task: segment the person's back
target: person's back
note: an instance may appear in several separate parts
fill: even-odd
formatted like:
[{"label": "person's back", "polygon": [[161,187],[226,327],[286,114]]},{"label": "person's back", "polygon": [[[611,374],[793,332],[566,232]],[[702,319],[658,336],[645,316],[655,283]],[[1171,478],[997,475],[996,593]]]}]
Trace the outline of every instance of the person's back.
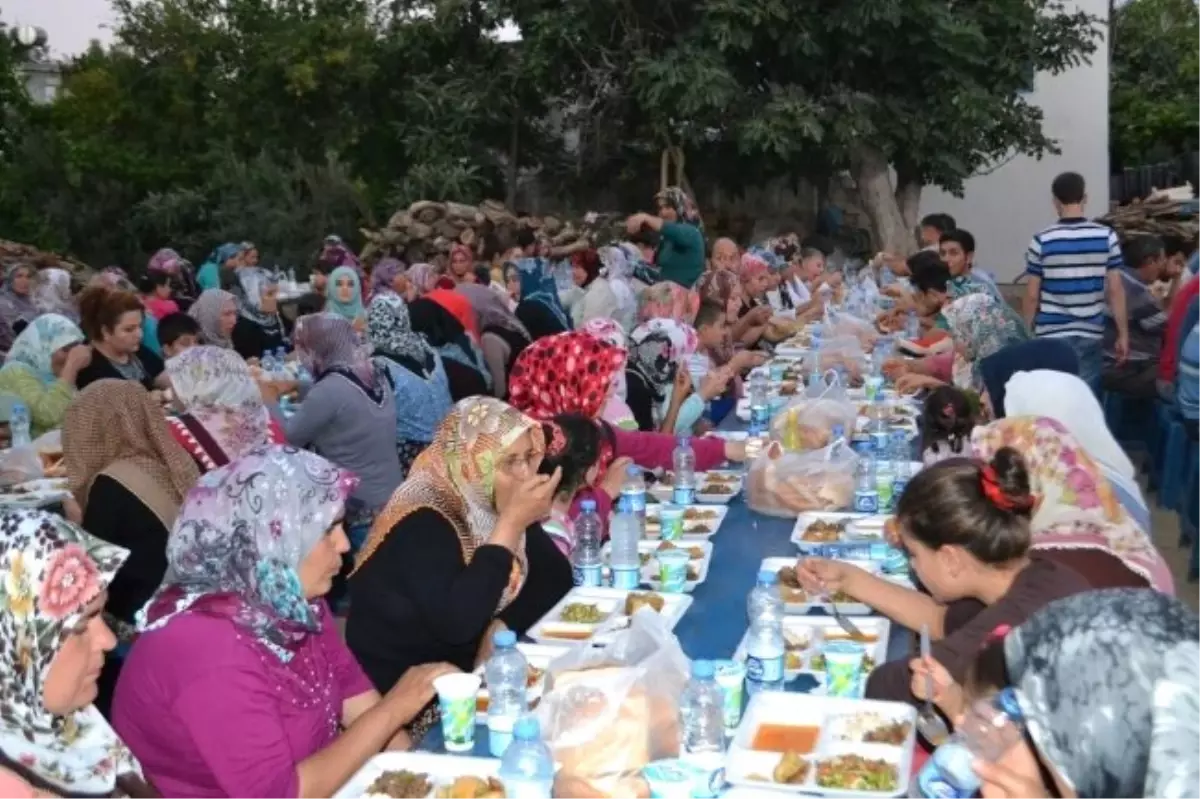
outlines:
[{"label": "person's back", "polygon": [[1179,412],[1189,424],[1193,436],[1195,436],[1197,421],[1200,416],[1200,326],[1193,325],[1179,353],[1176,383],[1176,402]]}]

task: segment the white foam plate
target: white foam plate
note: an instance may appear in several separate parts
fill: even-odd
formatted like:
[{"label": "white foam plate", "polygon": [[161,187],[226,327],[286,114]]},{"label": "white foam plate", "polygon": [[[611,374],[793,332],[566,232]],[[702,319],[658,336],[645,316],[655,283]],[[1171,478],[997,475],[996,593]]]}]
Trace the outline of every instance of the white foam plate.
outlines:
[{"label": "white foam plate", "polygon": [[[710,538],[718,532],[728,513],[728,507],[724,505],[697,505],[685,506],[684,532],[683,540],[687,541]],[[661,528],[659,520],[661,505],[648,505],[646,511],[646,527],[644,535],[645,540],[659,541],[661,534]],[[704,515],[703,518],[688,519],[686,515],[688,511]],[[707,528],[706,532],[700,532],[701,526]]]},{"label": "white foam plate", "polygon": [[[768,789],[783,792],[834,797],[877,797],[904,796],[908,793],[915,741],[916,709],[903,703],[835,698],[799,693],[764,692],[752,697],[728,751],[726,759],[726,779],[733,785],[748,789]],[[770,782],[772,773],[782,754],[756,751],[752,746],[757,729],[764,724],[796,725],[802,720],[804,725],[821,727],[813,752],[805,756],[812,766],[805,781],[797,785],[786,785]],[[873,759],[884,760],[896,768],[896,785],[892,791],[878,792],[820,787],[816,779],[816,762],[845,754],[854,754]],[[908,735],[900,745],[862,743],[860,733],[874,723],[898,722],[909,723]],[[766,778],[764,783],[755,776]]]},{"label": "white foam plate", "polygon": [[742,442],[748,440],[749,436],[749,432],[745,430],[712,430],[708,435],[720,438],[727,441],[733,441]]},{"label": "white foam plate", "polygon": [[[527,632],[527,636],[538,643],[563,646],[604,643],[615,632],[628,626],[629,617],[623,614],[627,596],[632,593],[651,593],[642,591],[633,592],[609,588],[576,587],[569,592],[541,619]],[[675,627],[693,601],[690,595],[652,592],[662,597],[665,603],[660,615],[671,630]],[[560,621],[564,608],[574,603],[597,605],[603,616],[597,624],[581,624]]]},{"label": "white foam plate", "polygon": [[[890,576],[882,574],[882,561],[848,559],[845,561],[908,589],[913,587],[911,580],[905,575]],[[814,610],[821,610],[827,613],[832,613],[832,604],[826,601],[808,601],[798,602],[785,600],[785,613],[802,615]],[[859,602],[845,601],[836,603],[838,610],[844,615],[866,616],[877,613],[869,606]],[[759,569],[778,573],[781,568],[796,565],[796,558],[775,557],[762,559]]]},{"label": "white foam plate", "polygon": [[0,491],[0,506],[37,508],[61,502],[70,496],[67,478],[42,478],[19,483]]},{"label": "white foam plate", "polygon": [[492,758],[482,758],[430,753],[388,751],[372,756],[344,786],[334,794],[334,799],[358,799],[362,797],[383,795],[368,793],[368,789],[377,778],[385,772],[405,770],[410,772],[427,774],[434,788],[429,795],[433,796],[437,789],[450,784],[456,778],[463,776],[476,776],[483,777],[496,776],[499,772],[501,760]]},{"label": "white foam plate", "polygon": [[[685,592],[691,592],[698,585],[706,581],[712,558],[713,544],[706,540],[682,541],[677,544],[681,548],[697,548],[703,552],[703,558],[692,559],[688,562],[695,567],[698,575],[696,579],[686,581]],[[661,585],[657,566],[652,558],[641,568],[641,579],[643,584],[657,591]],[[661,546],[660,542],[643,540],[638,543],[638,551],[652,556]],[[611,542],[605,544],[602,550],[606,574],[610,571],[608,566]]]},{"label": "white foam plate", "polygon": [[[849,640],[849,636],[832,616],[810,615],[785,615],[782,623],[784,635],[790,650],[794,648],[799,660],[790,657],[785,666],[786,679],[790,681],[802,674],[810,675],[824,686],[824,668],[813,662],[814,656],[818,655],[825,640]],[[891,623],[887,618],[876,616],[861,616],[854,619],[854,624],[864,635],[876,637],[874,641],[865,644],[868,656],[873,661],[872,668],[886,662]],[[744,662],[746,658],[748,629],[735,652],[733,659]],[[846,607],[839,603],[839,608]]]},{"label": "white foam plate", "polygon": [[[727,470],[710,470],[706,472],[700,472],[696,474],[698,487],[696,498],[698,503],[707,504],[728,504],[741,491],[743,482],[742,475],[738,472]],[[672,486],[660,480],[648,489],[648,493],[660,502],[669,503],[672,497]],[[714,483],[719,483],[732,489],[729,493],[716,493],[704,492],[704,488]]]},{"label": "white foam plate", "polygon": [[[520,642],[516,648],[523,653],[530,666],[540,669],[542,673],[534,683],[527,687],[527,698],[533,706],[543,695],[545,674],[551,662],[572,648],[568,646],[553,646]],[[477,724],[487,724],[487,704],[490,696],[485,683],[477,693]],[[482,664],[473,671],[483,677],[484,665]]]}]

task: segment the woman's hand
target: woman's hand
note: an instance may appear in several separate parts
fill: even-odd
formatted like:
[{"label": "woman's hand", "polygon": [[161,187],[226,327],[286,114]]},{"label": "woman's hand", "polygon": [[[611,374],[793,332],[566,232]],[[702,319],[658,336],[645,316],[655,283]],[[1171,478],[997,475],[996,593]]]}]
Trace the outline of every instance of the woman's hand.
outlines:
[{"label": "woman's hand", "polygon": [[930,376],[913,373],[908,373],[901,376],[896,382],[896,389],[899,394],[912,394],[922,389],[931,388],[935,388],[944,384],[942,381]]},{"label": "woman's hand", "polygon": [[840,592],[854,596],[853,587],[858,577],[865,573],[862,569],[846,562],[819,558],[805,558],[797,563],[796,573],[802,587],[809,593],[827,593],[831,595]]},{"label": "woman's hand", "polygon": [[691,393],[693,386],[691,376],[688,370],[683,364],[677,365],[673,385],[671,403],[678,408]]},{"label": "woman's hand", "polygon": [[61,373],[61,379],[70,385],[74,385],[80,371],[87,367],[92,361],[92,350],[90,346],[81,344],[73,347],[68,352]]},{"label": "woman's hand", "polygon": [[611,463],[601,480],[598,487],[602,490],[612,499],[616,499],[620,494],[621,489],[628,467],[634,462],[628,457],[619,457]]},{"label": "woman's hand", "polygon": [[766,354],[747,350],[741,350],[734,355],[728,365],[736,372],[743,372],[749,369],[756,368],[766,362],[767,358]]},{"label": "woman's hand", "polygon": [[747,316],[750,324],[756,326],[766,325],[770,320],[773,315],[773,310],[770,305],[761,305],[751,310]]},{"label": "woman's hand", "polygon": [[523,533],[528,526],[548,517],[562,474],[561,466],[550,475],[533,475],[518,486],[500,514],[496,528],[508,528],[513,532]]},{"label": "woman's hand", "polygon": [[737,463],[744,462],[747,458],[747,442],[744,440],[736,440],[728,439],[725,441],[724,452],[726,460]]},{"label": "woman's hand", "polygon": [[480,643],[475,660],[475,666],[478,667],[487,661],[493,653],[494,648],[493,639],[495,633],[507,629],[506,625],[498,619],[494,619],[488,627]]},{"label": "woman's hand", "polygon": [[909,371],[909,361],[905,359],[896,357],[892,357],[886,359],[882,365],[882,373],[887,379],[897,380]]},{"label": "woman's hand", "polygon": [[721,395],[726,389],[733,376],[732,370],[722,367],[711,371],[703,378],[699,391],[699,396],[707,402]]},{"label": "woman's hand", "polygon": [[[910,689],[915,697],[920,700],[931,700],[947,718],[954,719],[959,717],[965,709],[965,696],[962,688],[942,665],[931,656],[927,658],[916,658],[911,660],[909,665],[912,673]],[[926,690],[929,679],[932,680],[933,696],[928,696]]]},{"label": "woman's hand", "polygon": [[1004,797],[1031,799],[1041,799],[1051,795],[1040,776],[1027,776],[995,763],[991,763],[977,758],[971,766],[982,783],[980,794],[986,799],[997,799]]},{"label": "woman's hand", "polygon": [[400,679],[383,697],[381,702],[387,709],[396,727],[410,723],[434,697],[436,693],[432,682],[442,675],[460,672],[455,666],[445,663],[430,663],[409,668]]}]

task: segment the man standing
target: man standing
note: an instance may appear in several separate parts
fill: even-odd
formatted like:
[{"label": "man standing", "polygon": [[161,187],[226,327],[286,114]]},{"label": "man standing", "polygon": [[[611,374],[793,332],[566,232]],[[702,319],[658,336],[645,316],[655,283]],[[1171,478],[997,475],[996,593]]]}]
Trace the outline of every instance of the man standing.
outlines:
[{"label": "man standing", "polygon": [[1026,255],[1028,280],[1023,309],[1024,319],[1037,337],[1063,338],[1076,352],[1080,362],[1080,376],[1099,396],[1103,367],[1106,300],[1114,325],[1111,353],[1116,363],[1123,363],[1129,352],[1128,318],[1121,274],[1123,259],[1117,234],[1111,229],[1085,218],[1086,191],[1084,177],[1068,171],[1056,177],[1052,184],[1053,201],[1060,220],[1033,237]]},{"label": "man standing", "polygon": [[1107,390],[1142,399],[1153,398],[1157,393],[1155,385],[1168,317],[1158,299],[1154,296],[1151,287],[1167,275],[1167,263],[1162,240],[1154,236],[1140,236],[1127,240],[1125,249],[1127,266],[1119,271],[1123,284],[1128,312],[1129,348],[1126,358],[1119,361],[1112,349],[1117,333],[1117,319],[1110,315],[1107,319],[1105,338],[1106,351],[1103,384]]}]

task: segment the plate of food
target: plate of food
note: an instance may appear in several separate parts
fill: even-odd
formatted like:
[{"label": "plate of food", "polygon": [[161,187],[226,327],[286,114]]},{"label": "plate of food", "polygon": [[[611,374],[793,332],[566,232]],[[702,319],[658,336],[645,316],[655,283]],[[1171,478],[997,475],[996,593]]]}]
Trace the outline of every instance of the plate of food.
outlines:
[{"label": "plate of food", "polygon": [[762,693],[752,697],[726,756],[726,779],[735,786],[837,797],[862,796],[907,796],[915,742],[916,709],[903,703],[825,697],[799,693]]},{"label": "plate of food", "polygon": [[[819,594],[809,594],[802,586],[796,574],[796,559],[783,557],[764,558],[758,571],[771,571],[777,574],[780,595],[785,605],[785,612],[791,614],[806,614],[814,610],[832,613],[831,601],[837,604],[837,609],[844,615],[868,616],[876,613],[871,607],[842,592],[838,592],[829,597]],[[886,575],[881,561],[851,559],[845,561],[900,586],[911,588],[913,584],[906,574]]]},{"label": "plate of food", "polygon": [[[696,498],[699,503],[710,504],[726,504],[742,489],[742,476],[738,472],[726,470],[712,470],[696,474],[697,487]],[[668,471],[662,474],[648,491],[657,501],[670,503],[672,497],[674,474]]]},{"label": "plate of food", "polygon": [[[570,646],[553,646],[523,643],[517,643],[517,648],[525,656],[528,665],[527,680],[527,695],[531,711],[536,707],[543,693],[545,675],[549,665],[553,660],[570,650]],[[485,725],[490,698],[484,673],[484,666],[482,663],[474,672],[485,678],[477,695],[477,723]]]},{"label": "plate of food", "polygon": [[38,508],[62,502],[70,496],[67,478],[59,477],[57,478],[44,478],[26,481],[0,489],[0,506]]},{"label": "plate of food", "polygon": [[[813,678],[819,683],[824,684],[825,664],[821,651],[824,642],[857,640],[867,649],[863,671],[868,674],[877,665],[885,662],[891,626],[888,619],[876,616],[865,616],[856,618],[854,623],[862,635],[859,639],[853,639],[831,615],[786,615],[782,622],[785,645],[785,671],[788,682],[805,673]],[[745,661],[748,629],[733,656],[735,660]]]},{"label": "plate of food", "polygon": [[489,797],[506,797],[506,790],[498,778],[500,759],[467,757],[443,754],[389,751],[372,756],[347,783],[334,795],[334,799],[424,799],[431,796],[440,799],[485,799]]},{"label": "plate of food", "polygon": [[[870,517],[866,514],[832,512],[806,512],[798,515],[790,540],[805,554],[835,556],[848,559],[881,560],[887,556],[888,545],[882,536],[882,525],[876,534],[874,528],[855,528],[854,523]],[[855,529],[863,529],[864,534],[856,534]]]},{"label": "plate of food", "polygon": [[[685,539],[709,538],[716,533],[728,512],[728,508],[723,506],[703,505],[684,506],[683,523],[683,534]],[[648,505],[646,511],[644,538],[650,540],[657,540],[661,538],[661,515],[662,505]]]},{"label": "plate of food", "polygon": [[569,592],[541,619],[526,633],[529,638],[541,644],[556,645],[587,643],[601,643],[613,633],[628,627],[631,616],[642,608],[648,608],[660,614],[672,630],[694,601],[689,594],[669,594],[650,591],[627,591],[609,588],[576,587]]},{"label": "plate of food", "polygon": [[[704,540],[672,542],[659,542],[643,540],[639,542],[638,549],[642,564],[641,580],[643,584],[656,590],[660,588],[658,564],[655,560],[655,553],[673,549],[683,549],[688,551],[689,557],[687,581],[684,590],[690,592],[698,585],[706,581],[712,556],[713,546],[710,542]],[[601,551],[607,573],[611,547],[611,543],[606,543]]]}]

